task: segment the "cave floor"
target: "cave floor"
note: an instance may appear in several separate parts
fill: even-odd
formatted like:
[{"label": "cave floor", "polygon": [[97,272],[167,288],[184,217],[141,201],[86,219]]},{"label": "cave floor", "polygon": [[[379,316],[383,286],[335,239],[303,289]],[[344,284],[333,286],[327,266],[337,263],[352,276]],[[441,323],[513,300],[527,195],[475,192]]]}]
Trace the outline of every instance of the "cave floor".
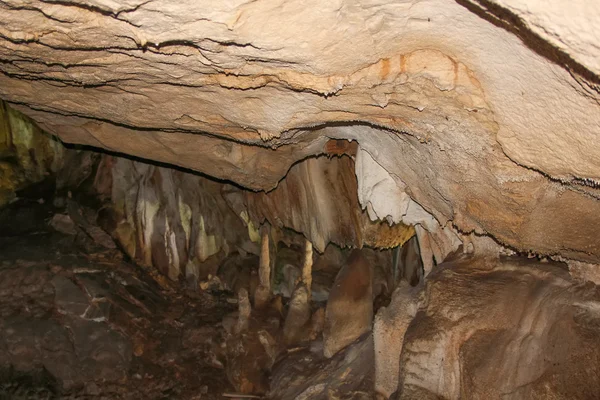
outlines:
[{"label": "cave floor", "polygon": [[201,399],[223,398],[222,393],[233,392],[225,374],[218,348],[223,329],[220,323],[224,315],[236,309],[226,292],[187,291],[184,285],[174,284],[127,261],[119,250],[104,247],[81,230],[71,234],[60,233],[50,227],[51,208],[43,204],[15,204],[1,212],[0,219],[0,399]]}]

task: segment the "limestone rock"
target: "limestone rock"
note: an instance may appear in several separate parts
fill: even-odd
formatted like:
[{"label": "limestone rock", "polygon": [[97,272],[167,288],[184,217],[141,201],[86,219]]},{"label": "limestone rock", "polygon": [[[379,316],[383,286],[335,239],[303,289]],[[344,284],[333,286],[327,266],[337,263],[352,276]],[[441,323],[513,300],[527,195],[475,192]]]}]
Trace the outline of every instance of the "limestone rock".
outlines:
[{"label": "limestone rock", "polygon": [[563,399],[586,399],[595,397],[599,390],[600,347],[598,339],[598,308],[600,296],[597,286],[590,283],[582,284],[572,280],[564,264],[507,257],[499,259],[487,259],[469,256],[462,256],[441,265],[428,277],[424,301],[424,310],[418,312],[405,334],[400,363],[398,399],[424,398],[469,399],[510,397],[516,399],[546,398]]},{"label": "limestone rock", "polygon": [[254,294],[254,307],[259,310],[264,309],[270,302],[272,293],[271,286],[272,267],[271,258],[271,250],[269,230],[266,226],[262,228],[261,237],[258,273],[259,282]]},{"label": "limestone rock", "polygon": [[[2,321],[0,325],[0,369],[14,368],[22,373],[33,373],[42,368],[56,381],[57,390],[68,389],[97,381],[114,382],[125,379],[132,360],[133,347],[131,338],[126,334],[128,327],[123,326],[126,320],[122,315],[130,313],[139,319],[144,316],[142,300],[135,306],[128,302],[130,294],[119,293],[118,287],[109,287],[106,282],[112,282],[108,270],[106,275],[100,271],[90,274],[81,271],[69,277],[69,271],[56,270],[57,275],[49,271],[44,264],[33,261],[29,267],[15,265],[11,268],[0,268],[1,285],[0,290]],[[153,296],[147,295],[144,299],[148,304],[153,300]],[[137,285],[130,288],[131,292],[142,289]],[[117,329],[109,323],[120,325]]]},{"label": "limestone rock", "polygon": [[359,250],[354,250],[336,277],[327,302],[324,331],[323,330],[324,355],[329,358],[348,345],[365,333],[371,330],[373,315],[372,277],[373,271],[371,266]]},{"label": "limestone rock", "polygon": [[[106,207],[100,217],[103,226],[132,258],[142,265],[153,266],[175,281],[180,276],[200,274],[201,264],[213,255],[223,259],[229,249],[227,243],[242,245],[246,239],[242,221],[227,205],[220,193],[223,185],[202,177],[185,172],[111,156],[103,156],[95,176],[95,186],[99,196],[106,196]],[[206,275],[195,278],[205,279]]]},{"label": "limestone rock", "polygon": [[249,320],[251,313],[251,307],[249,298],[248,293],[246,289],[242,288],[238,293],[238,319],[237,324],[234,330],[235,334],[240,334],[248,330],[249,324]]},{"label": "limestone rock", "polygon": [[592,282],[596,284],[596,285],[600,285],[600,265],[584,263],[579,262],[575,261],[569,261],[568,264],[570,273],[573,279],[585,282]]},{"label": "limestone rock", "polygon": [[412,238],[401,247],[396,250],[393,272],[394,280],[396,284],[401,280],[408,282],[411,286],[415,286],[424,279],[423,263],[421,257],[421,252],[417,237],[416,236]]},{"label": "limestone rock", "polygon": [[76,226],[72,219],[70,218],[68,214],[55,214],[50,221],[50,226],[57,231],[65,234],[74,235],[77,233]]},{"label": "limestone rock", "polygon": [[254,320],[247,332],[233,335],[226,340],[226,357],[225,370],[228,380],[234,387],[237,392],[248,394],[264,394],[268,389],[268,374],[273,364],[277,349],[273,342],[272,337],[266,330],[260,328]]}]

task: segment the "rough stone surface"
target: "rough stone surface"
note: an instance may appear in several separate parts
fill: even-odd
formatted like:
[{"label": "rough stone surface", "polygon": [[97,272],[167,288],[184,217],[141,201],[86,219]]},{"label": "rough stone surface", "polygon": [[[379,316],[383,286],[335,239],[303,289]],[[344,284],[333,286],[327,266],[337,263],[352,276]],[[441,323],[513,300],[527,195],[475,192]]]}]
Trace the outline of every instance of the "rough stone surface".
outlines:
[{"label": "rough stone surface", "polygon": [[[590,74],[600,75],[600,50],[596,44],[600,34],[597,29],[591,28],[595,23],[595,18],[600,12],[600,8],[597,3],[580,0],[570,1],[567,8],[566,3],[560,1],[545,3],[534,0],[468,0],[461,3],[465,5],[473,4],[479,6],[480,10],[476,8],[470,8],[475,12],[481,12],[485,16],[497,19],[497,23],[502,23],[503,27],[513,31],[520,30],[518,36],[528,44],[543,44],[547,47],[535,50],[552,59],[569,67],[573,72],[589,79],[594,83],[598,83]],[[548,51],[550,46],[555,47],[553,52]]]},{"label": "rough stone surface", "polygon": [[591,283],[582,284],[572,280],[565,264],[515,258],[485,259],[467,256],[462,256],[439,266],[428,278],[423,305],[406,331],[400,361],[399,388],[397,398],[404,399],[430,398],[461,399],[499,398],[524,399],[541,398],[564,399],[593,399],[600,390],[599,370],[600,366],[599,320],[598,311],[600,292],[597,286]]},{"label": "rough stone surface", "polygon": [[[399,398],[592,398],[599,390],[598,300],[598,265],[570,260],[563,264],[529,254],[530,260],[516,257],[482,258],[481,254],[499,254],[500,246],[489,237],[459,232],[450,220],[444,226],[408,195],[408,185],[397,184],[397,209],[382,200],[393,191],[393,178],[361,147],[335,142],[328,144],[330,153],[341,150],[354,153],[358,186],[350,168],[339,169],[341,159],[351,165],[350,157],[314,159],[293,168],[277,190],[253,195],[188,173],[111,157],[104,158],[98,169],[87,152],[68,152],[56,185],[63,192],[86,182],[114,203],[104,222],[117,221],[109,230],[132,221],[151,221],[142,229],[129,227],[132,254],[142,254],[149,249],[141,237],[150,236],[152,264],[175,280],[183,271],[179,257],[193,251],[206,256],[211,270],[219,274],[199,283],[204,292],[182,292],[164,276],[137,269],[122,260],[111,239],[95,225],[96,211],[75,201],[84,192],[49,198],[55,186],[39,193],[43,186],[27,189],[35,198],[21,198],[0,210],[0,394],[19,398],[5,384],[36,387],[35,379],[44,381],[42,391],[83,397],[196,399],[222,395],[227,378],[237,392],[267,394],[274,398],[320,398],[365,399],[392,394],[399,382]],[[272,201],[270,219],[285,218],[284,209],[295,185],[308,195],[312,182],[325,177],[327,184],[315,182],[315,192],[348,196],[356,189],[359,198],[340,206],[324,205],[316,220],[322,222],[332,215],[376,215],[377,219],[410,219],[430,269],[422,301],[403,282],[388,306],[389,293],[395,285],[391,250],[358,249],[338,274],[326,310],[307,301],[314,293],[299,289],[289,303],[278,296],[252,312],[248,294],[261,282],[266,291],[278,287],[280,266],[288,288],[299,279],[314,287],[330,281],[349,251],[328,246],[324,255],[314,254],[302,259],[310,248],[302,234],[287,232],[285,223],[263,235],[260,280],[254,271],[260,260],[245,251],[255,247],[261,221],[254,221],[246,201]],[[334,219],[315,231],[317,236],[337,235],[346,222]],[[319,207],[318,196],[313,196],[302,206],[290,211],[305,217]],[[221,298],[223,305],[214,304],[223,286],[239,292],[239,298]],[[436,267],[461,241],[465,254]],[[187,257],[186,273],[198,277],[201,268]],[[241,253],[216,267],[231,247]],[[382,307],[372,333],[368,334],[374,310]],[[342,232],[338,238],[356,240]],[[278,244],[291,242],[286,251]],[[362,214],[357,202],[367,206]],[[205,232],[216,232],[214,241]],[[146,190],[158,197],[145,197]],[[414,237],[405,250],[416,244]]]},{"label": "rough stone surface", "polygon": [[[349,157],[309,159],[295,165],[276,189],[268,193],[246,191],[193,173],[113,156],[103,155],[94,174],[95,193],[105,201],[105,209],[99,214],[102,225],[116,240],[129,256],[142,265],[153,266],[174,280],[183,275],[197,281],[217,272],[214,267],[229,254],[238,250],[260,255],[261,235],[258,228],[266,222],[271,222],[270,248],[275,248],[280,243],[304,243],[301,235],[291,233],[290,229],[303,234],[315,243],[317,250],[323,252],[327,244],[332,242],[342,246],[357,246],[368,245],[386,248],[403,244],[414,232],[413,228],[401,223],[391,226],[385,222],[373,222],[361,209],[356,197],[356,180],[353,163]],[[271,289],[268,285],[261,289],[263,296],[269,297]],[[265,282],[269,284],[269,271],[266,271]],[[423,211],[429,220],[434,221],[432,217]]]},{"label": "rough stone surface", "polygon": [[[594,263],[600,261],[599,219],[600,151],[594,144],[600,133],[598,81],[598,5],[587,1],[556,1],[550,6],[531,0],[469,0],[385,1],[367,5],[357,0],[332,3],[292,0],[276,6],[259,2],[156,1],[148,2],[8,0],[0,3],[0,96],[64,140],[118,151],[190,168],[255,189],[273,189],[293,164],[315,154],[352,154],[354,149],[328,145],[330,139],[355,140],[414,201],[446,228],[491,235],[515,249]],[[374,213],[381,215],[400,199],[371,199]]]}]

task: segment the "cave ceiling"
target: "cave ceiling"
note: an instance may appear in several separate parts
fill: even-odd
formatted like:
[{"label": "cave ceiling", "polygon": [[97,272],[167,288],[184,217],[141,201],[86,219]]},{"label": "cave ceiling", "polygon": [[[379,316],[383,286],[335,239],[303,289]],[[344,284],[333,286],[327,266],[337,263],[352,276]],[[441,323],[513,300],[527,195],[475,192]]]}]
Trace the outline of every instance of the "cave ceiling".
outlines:
[{"label": "cave ceiling", "polygon": [[117,1],[104,0],[21,1],[3,0],[0,4],[0,97],[65,142],[82,144],[188,168],[254,190],[273,190],[294,164],[311,156],[330,153],[330,138],[358,142],[357,178],[360,203],[373,218],[407,222],[398,206],[404,192],[440,224],[463,234],[489,235],[510,248],[594,263],[600,262],[600,147],[598,143],[600,132],[600,29],[594,21],[600,14],[600,6],[586,0],[547,2],[528,0],[322,1],[310,0],[260,1]]}]

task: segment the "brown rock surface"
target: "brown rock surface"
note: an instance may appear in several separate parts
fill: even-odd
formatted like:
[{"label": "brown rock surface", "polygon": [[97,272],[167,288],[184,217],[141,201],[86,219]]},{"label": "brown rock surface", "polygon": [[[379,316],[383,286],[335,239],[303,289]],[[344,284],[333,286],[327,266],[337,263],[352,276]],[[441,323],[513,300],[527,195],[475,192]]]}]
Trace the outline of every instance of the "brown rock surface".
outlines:
[{"label": "brown rock surface", "polygon": [[398,373],[400,369],[400,356],[406,331],[416,314],[420,305],[420,288],[411,288],[409,283],[403,281],[394,292],[390,303],[387,307],[380,309],[375,317],[373,329],[375,372],[375,392],[388,398],[398,389]]},{"label": "brown rock surface", "polygon": [[[220,351],[223,329],[218,324],[223,313],[232,309],[227,303],[208,293],[188,293],[169,285],[162,287],[147,272],[126,262],[118,252],[92,243],[85,233],[64,235],[54,231],[39,217],[34,232],[16,235],[0,235],[0,399],[83,399],[92,398],[129,399],[174,397],[179,399],[220,398],[223,392],[231,390],[223,370],[224,358]],[[23,212],[13,204],[2,211]],[[30,207],[45,207],[34,202]]]}]

